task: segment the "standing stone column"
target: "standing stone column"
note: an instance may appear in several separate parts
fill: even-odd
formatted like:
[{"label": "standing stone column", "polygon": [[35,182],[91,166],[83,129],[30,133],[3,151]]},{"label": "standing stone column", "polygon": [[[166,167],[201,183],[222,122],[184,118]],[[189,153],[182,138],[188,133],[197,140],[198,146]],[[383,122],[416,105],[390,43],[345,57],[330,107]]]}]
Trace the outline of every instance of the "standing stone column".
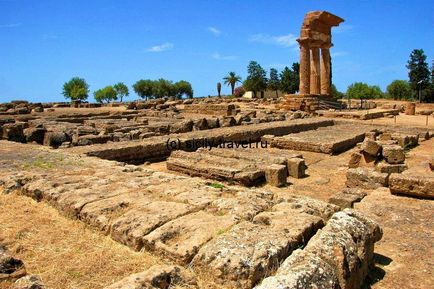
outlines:
[{"label": "standing stone column", "polygon": [[309,46],[307,42],[300,42],[300,76],[299,93],[303,95],[304,94],[309,94],[310,92],[310,50]]},{"label": "standing stone column", "polygon": [[310,80],[310,94],[318,95],[321,93],[320,72],[320,55],[319,48],[315,47],[311,49],[312,53],[311,63]]},{"label": "standing stone column", "polygon": [[330,52],[329,50],[330,46],[326,46],[321,48],[321,69],[320,67],[321,73],[321,95],[326,95],[330,96],[331,94],[330,72]]}]

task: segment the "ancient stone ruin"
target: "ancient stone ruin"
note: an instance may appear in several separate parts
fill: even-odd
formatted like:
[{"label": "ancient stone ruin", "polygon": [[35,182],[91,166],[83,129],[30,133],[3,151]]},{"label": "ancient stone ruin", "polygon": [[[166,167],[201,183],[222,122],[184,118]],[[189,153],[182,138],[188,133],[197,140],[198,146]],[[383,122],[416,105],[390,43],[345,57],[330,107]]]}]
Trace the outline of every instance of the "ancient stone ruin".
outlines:
[{"label": "ancient stone ruin", "polygon": [[287,102],[286,107],[290,109],[315,110],[319,107],[318,102],[321,99],[330,97],[331,79],[331,66],[330,49],[333,45],[331,39],[331,31],[332,27],[337,26],[345,20],[326,11],[314,11],[306,14],[301,29],[300,36],[297,40],[300,47],[300,77],[299,94],[287,96]]}]

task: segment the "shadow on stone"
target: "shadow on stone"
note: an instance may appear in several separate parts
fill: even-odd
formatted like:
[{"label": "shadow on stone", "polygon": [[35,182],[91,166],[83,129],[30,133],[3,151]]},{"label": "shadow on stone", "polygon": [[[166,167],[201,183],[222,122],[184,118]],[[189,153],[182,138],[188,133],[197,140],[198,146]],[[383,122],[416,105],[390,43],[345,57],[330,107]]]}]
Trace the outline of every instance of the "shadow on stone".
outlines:
[{"label": "shadow on stone", "polygon": [[374,267],[370,270],[368,275],[362,287],[362,289],[371,289],[373,285],[383,279],[386,273],[384,269],[381,267],[387,266],[393,261],[392,259],[386,256],[379,254],[375,253],[374,256]]}]

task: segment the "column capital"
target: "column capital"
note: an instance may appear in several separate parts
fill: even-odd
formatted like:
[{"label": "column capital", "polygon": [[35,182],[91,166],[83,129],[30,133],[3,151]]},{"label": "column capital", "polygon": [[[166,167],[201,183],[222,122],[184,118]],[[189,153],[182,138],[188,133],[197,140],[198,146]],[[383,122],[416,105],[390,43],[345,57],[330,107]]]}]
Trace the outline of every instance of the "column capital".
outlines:
[{"label": "column capital", "polygon": [[334,46],[333,45],[332,43],[326,43],[324,44],[323,44],[319,47],[322,49],[329,49]]}]

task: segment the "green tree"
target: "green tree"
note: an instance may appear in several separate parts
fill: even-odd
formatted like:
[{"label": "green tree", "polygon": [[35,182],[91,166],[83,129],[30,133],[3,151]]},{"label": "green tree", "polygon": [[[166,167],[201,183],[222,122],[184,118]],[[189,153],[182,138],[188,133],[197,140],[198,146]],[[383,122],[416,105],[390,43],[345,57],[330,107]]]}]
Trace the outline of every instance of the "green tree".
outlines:
[{"label": "green tree", "polygon": [[333,98],[340,99],[344,97],[344,93],[341,92],[337,90],[336,86],[333,84],[331,84],[331,95]]},{"label": "green tree", "polygon": [[[406,66],[409,71],[408,73],[409,79],[410,84],[413,91],[414,95],[418,95],[419,89],[424,90],[429,87],[430,73],[426,59],[427,58],[423,50],[424,49],[414,49],[410,55],[410,58]],[[426,95],[426,92],[423,93]]]},{"label": "green tree", "polygon": [[300,78],[299,76],[300,66],[298,62],[294,62],[296,63],[293,63],[291,69],[292,67],[292,82],[291,93],[296,93],[299,89]]},{"label": "green tree", "polygon": [[387,92],[389,96],[395,100],[402,99],[407,99],[411,98],[412,94],[411,85],[407,82],[409,81],[401,80],[393,80],[387,87]]},{"label": "green tree", "polygon": [[156,86],[154,81],[148,79],[146,80],[140,80],[136,82],[133,86],[134,91],[142,98],[146,100],[147,100],[155,95]]},{"label": "green tree", "polygon": [[167,80],[162,78],[161,78],[157,80],[154,85],[155,85],[154,96],[155,98],[159,98],[170,97],[175,96],[176,92],[175,93],[175,88],[172,81]]},{"label": "green tree", "polygon": [[255,61],[251,61],[249,64],[247,69],[248,75],[246,79],[243,84],[243,87],[248,91],[253,91],[254,97],[258,96],[255,94],[259,91],[263,91],[266,90],[267,86],[267,82],[266,73],[264,69]]},{"label": "green tree", "polygon": [[272,68],[270,70],[270,76],[268,82],[268,89],[275,91],[276,95],[277,98],[278,96],[278,92],[280,84],[280,80],[279,77],[278,72],[276,69]]},{"label": "green tree", "polygon": [[179,81],[174,84],[175,90],[175,96],[180,99],[184,95],[185,95],[189,98],[193,98],[193,90],[191,85],[189,82],[182,80],[180,81]]},{"label": "green tree", "polygon": [[380,88],[377,86],[369,86],[368,84],[360,82],[355,82],[349,86],[346,93],[348,98],[351,99],[360,99],[362,104],[364,99],[382,98],[384,95]]},{"label": "green tree", "polygon": [[129,95],[129,90],[127,86],[124,83],[120,82],[116,84],[113,87],[116,92],[117,98],[120,98],[120,102],[124,101],[123,100],[123,97],[125,97]]},{"label": "green tree", "polygon": [[285,67],[280,74],[280,84],[279,86],[281,91],[288,94],[291,93],[293,93],[292,88],[292,83],[293,79],[292,72],[288,67]]},{"label": "green tree", "polygon": [[63,90],[62,94],[67,98],[68,98],[72,101],[82,101],[87,99],[88,97],[89,90],[89,86],[83,78],[75,77],[63,84]]},{"label": "green tree", "polygon": [[234,95],[234,91],[236,83],[241,82],[241,77],[235,74],[237,73],[234,72],[229,72],[229,74],[225,77],[223,79],[225,84],[229,86],[230,84],[231,88],[231,94]]},{"label": "green tree", "polygon": [[113,86],[107,86],[94,92],[94,97],[97,102],[103,103],[104,101],[108,103],[108,102],[113,101],[117,99],[117,93]]}]

